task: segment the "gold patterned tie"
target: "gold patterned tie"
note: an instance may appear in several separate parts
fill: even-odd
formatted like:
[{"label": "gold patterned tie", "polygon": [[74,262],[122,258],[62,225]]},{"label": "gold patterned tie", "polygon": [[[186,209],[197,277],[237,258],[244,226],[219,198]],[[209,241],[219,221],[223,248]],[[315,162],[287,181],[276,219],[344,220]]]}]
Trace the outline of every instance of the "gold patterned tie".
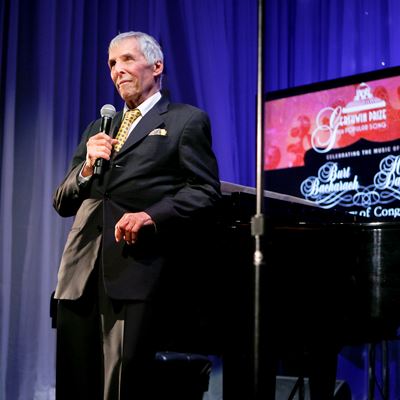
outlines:
[{"label": "gold patterned tie", "polygon": [[135,109],[133,110],[128,110],[125,114],[121,125],[117,134],[115,138],[119,141],[118,142],[114,147],[115,151],[120,151],[127,138],[129,130],[129,129],[132,124],[141,114],[140,110],[139,109]]}]

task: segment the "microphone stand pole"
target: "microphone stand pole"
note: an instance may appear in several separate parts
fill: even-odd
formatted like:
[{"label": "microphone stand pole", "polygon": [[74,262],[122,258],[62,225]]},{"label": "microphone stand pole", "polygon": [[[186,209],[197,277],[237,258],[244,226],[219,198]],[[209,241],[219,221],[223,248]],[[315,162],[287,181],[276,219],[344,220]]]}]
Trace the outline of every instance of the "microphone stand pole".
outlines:
[{"label": "microphone stand pole", "polygon": [[264,82],[263,78],[264,58],[264,0],[258,0],[258,35],[257,58],[257,139],[256,150],[257,148],[256,189],[256,214],[252,217],[251,224],[251,232],[255,239],[255,250],[253,258],[254,270],[253,282],[254,286],[253,309],[253,316],[254,320],[253,331],[253,353],[252,360],[253,394],[252,398],[255,400],[270,400],[275,399],[275,379],[274,368],[267,368],[272,366],[273,359],[269,360],[264,359],[270,355],[265,351],[269,344],[262,326],[261,320],[266,317],[266,312],[262,313],[261,288],[261,278],[265,265],[262,249],[262,237],[264,233],[264,217],[263,213],[264,205],[264,187],[263,183],[264,171],[264,120],[263,116],[264,104]]}]

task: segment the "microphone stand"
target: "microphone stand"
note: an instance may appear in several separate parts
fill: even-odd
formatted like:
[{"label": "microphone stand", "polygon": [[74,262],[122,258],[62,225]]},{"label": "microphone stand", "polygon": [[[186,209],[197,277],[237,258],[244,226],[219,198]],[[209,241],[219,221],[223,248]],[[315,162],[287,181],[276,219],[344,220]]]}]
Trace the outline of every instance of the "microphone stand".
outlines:
[{"label": "microphone stand", "polygon": [[264,234],[264,186],[263,182],[264,174],[264,112],[264,81],[263,77],[264,59],[264,0],[258,0],[258,35],[257,58],[257,139],[256,150],[257,148],[256,189],[256,214],[252,217],[251,224],[251,232],[255,240],[255,250],[253,258],[254,273],[253,278],[254,287],[253,308],[253,316],[254,320],[253,331],[253,351],[252,360],[253,394],[252,398],[255,400],[270,400],[275,399],[275,378],[274,357],[267,351],[270,343],[266,337],[269,333],[264,331],[265,319],[267,315],[262,308],[262,303],[266,304],[261,298],[261,282],[263,282],[262,275],[265,269],[265,262],[262,250],[262,237]]}]

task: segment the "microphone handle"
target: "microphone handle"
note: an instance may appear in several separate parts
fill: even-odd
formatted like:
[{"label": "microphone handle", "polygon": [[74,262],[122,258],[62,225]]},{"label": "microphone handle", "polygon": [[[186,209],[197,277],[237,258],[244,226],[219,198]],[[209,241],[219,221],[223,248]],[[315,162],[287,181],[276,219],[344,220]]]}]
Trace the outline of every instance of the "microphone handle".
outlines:
[{"label": "microphone handle", "polygon": [[[94,167],[94,175],[103,175],[104,172],[107,164],[107,160],[101,158],[97,158],[95,162]],[[111,125],[112,118],[106,116],[102,116],[101,122],[100,131],[109,134]]]}]

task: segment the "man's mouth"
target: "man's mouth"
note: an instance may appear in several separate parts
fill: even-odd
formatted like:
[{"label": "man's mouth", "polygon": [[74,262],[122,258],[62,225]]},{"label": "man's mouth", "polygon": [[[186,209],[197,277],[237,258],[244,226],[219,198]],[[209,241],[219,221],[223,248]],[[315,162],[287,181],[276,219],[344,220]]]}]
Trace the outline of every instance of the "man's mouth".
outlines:
[{"label": "man's mouth", "polygon": [[120,81],[118,84],[118,87],[120,87],[124,85],[125,84],[131,82],[128,80],[122,80],[124,81]]}]

